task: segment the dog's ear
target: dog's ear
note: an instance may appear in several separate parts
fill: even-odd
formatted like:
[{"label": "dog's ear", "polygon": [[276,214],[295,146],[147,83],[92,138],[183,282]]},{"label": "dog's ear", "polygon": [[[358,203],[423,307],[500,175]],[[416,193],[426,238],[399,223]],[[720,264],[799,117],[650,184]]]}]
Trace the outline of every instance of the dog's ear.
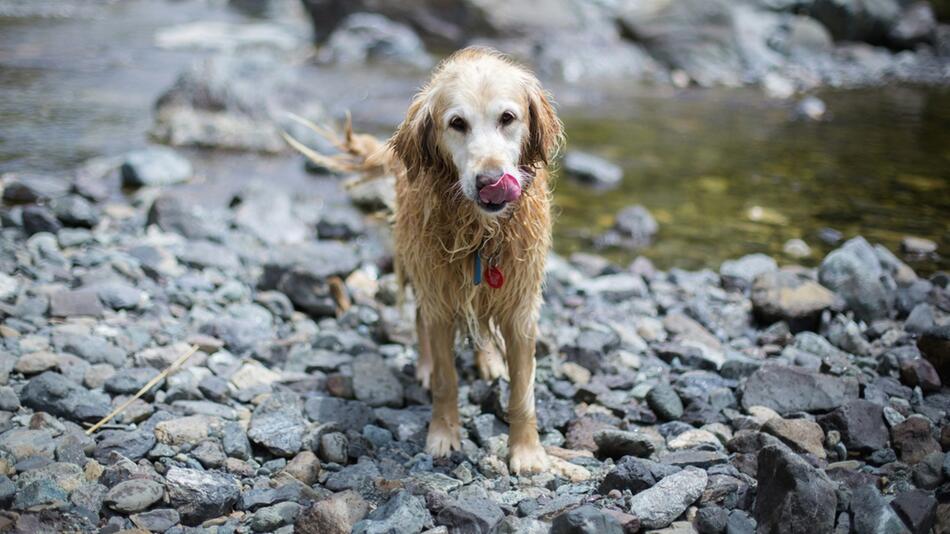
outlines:
[{"label": "dog's ear", "polygon": [[550,97],[537,80],[533,80],[529,83],[528,98],[528,112],[529,132],[523,144],[520,165],[525,166],[546,166],[555,158],[563,142],[563,126],[550,101]]},{"label": "dog's ear", "polygon": [[418,176],[424,173],[442,174],[447,172],[450,168],[438,145],[436,123],[426,94],[420,94],[412,102],[403,121],[390,141],[390,145],[397,156],[403,163],[407,170],[407,177],[411,182]]}]

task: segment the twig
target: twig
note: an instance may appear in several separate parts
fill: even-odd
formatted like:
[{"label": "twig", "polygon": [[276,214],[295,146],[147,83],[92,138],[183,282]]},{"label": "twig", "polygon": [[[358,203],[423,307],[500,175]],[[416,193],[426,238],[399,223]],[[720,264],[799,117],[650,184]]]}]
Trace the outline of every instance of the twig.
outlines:
[{"label": "twig", "polygon": [[142,396],[170,373],[179,367],[193,355],[198,349],[198,345],[192,345],[189,350],[142,387],[136,394],[91,427],[86,432],[87,436],[91,434],[128,408],[133,402]]}]

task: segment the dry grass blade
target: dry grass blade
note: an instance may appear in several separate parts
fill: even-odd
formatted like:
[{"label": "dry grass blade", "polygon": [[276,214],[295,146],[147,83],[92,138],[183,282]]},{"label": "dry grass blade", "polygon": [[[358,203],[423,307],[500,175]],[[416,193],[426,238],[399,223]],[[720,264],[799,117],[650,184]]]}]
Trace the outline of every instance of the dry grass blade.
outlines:
[{"label": "dry grass blade", "polygon": [[198,346],[192,345],[187,352],[186,352],[147,383],[134,395],[118,407],[87,430],[85,434],[89,435],[108,423],[108,422],[128,408],[134,401],[138,399],[173,371],[182,365],[194,354],[198,351]]}]

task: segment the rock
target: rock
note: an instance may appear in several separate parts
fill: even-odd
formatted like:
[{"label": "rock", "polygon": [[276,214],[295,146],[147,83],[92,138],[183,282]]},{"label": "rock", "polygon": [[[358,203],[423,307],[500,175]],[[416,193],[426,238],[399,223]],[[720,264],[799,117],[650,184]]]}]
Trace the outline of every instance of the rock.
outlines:
[{"label": "rock", "polygon": [[785,321],[793,333],[805,330],[817,330],[822,312],[835,304],[835,295],[823,286],[802,276],[796,271],[783,269],[778,271],[766,272],[756,277],[752,286],[751,296],[754,316],[762,324],[771,324],[778,321]]},{"label": "rock", "polygon": [[853,522],[852,526],[853,532],[867,533],[904,532],[905,529],[900,519],[881,494],[873,485],[868,484],[859,486],[853,490],[850,503],[853,517]]},{"label": "rock", "polygon": [[742,395],[742,405],[747,409],[753,406],[764,406],[772,409],[782,415],[800,411],[813,412],[824,412],[836,409],[847,401],[858,397],[858,382],[852,377],[833,377],[810,372],[799,368],[795,368],[766,365],[754,372],[741,387]]},{"label": "rock", "polygon": [[101,316],[103,312],[103,307],[95,291],[86,289],[79,289],[77,290],[63,290],[53,293],[50,297],[50,315],[57,317],[91,316],[96,317]]},{"label": "rock", "polygon": [[17,174],[4,175],[7,179],[2,191],[2,197],[4,201],[15,204],[24,203],[31,203],[58,198],[68,194],[71,188],[70,182],[54,176],[31,174]]},{"label": "rock", "polygon": [[669,421],[679,419],[683,414],[684,410],[682,402],[673,388],[665,383],[660,383],[653,387],[647,394],[646,399],[650,407],[661,419]]},{"label": "rock", "polygon": [[364,403],[359,401],[351,401],[334,397],[312,397],[306,400],[304,408],[306,414],[309,419],[318,423],[334,422],[343,430],[359,432],[374,420],[375,416],[372,409]]},{"label": "rock", "polygon": [[164,420],[156,424],[154,428],[154,434],[157,440],[165,445],[180,446],[186,444],[195,444],[207,438],[209,434],[222,427],[223,423],[219,417],[203,415],[192,415]]},{"label": "rock", "polygon": [[913,359],[905,360],[901,362],[901,377],[903,382],[911,387],[920,386],[922,391],[926,393],[936,392],[940,390],[942,383],[936,370],[930,362],[922,358],[915,358]]},{"label": "rock", "polygon": [[282,502],[274,505],[258,509],[251,517],[249,523],[252,531],[270,533],[286,525],[292,525],[299,514],[302,506],[294,502]]},{"label": "rock", "polygon": [[348,454],[348,440],[344,434],[337,432],[332,432],[324,434],[320,437],[320,447],[319,451],[321,459],[328,462],[343,464],[347,464]]},{"label": "rock", "polygon": [[231,422],[224,425],[222,429],[221,438],[222,446],[227,456],[243,460],[248,460],[251,456],[251,446],[244,429],[239,424]]},{"label": "rock", "polygon": [[723,262],[720,267],[719,272],[725,287],[737,288],[743,290],[750,287],[758,277],[767,273],[773,273],[778,270],[777,262],[769,256],[759,253],[747,255],[737,260],[728,260]]},{"label": "rock", "polygon": [[33,205],[22,208],[22,224],[24,232],[30,236],[43,232],[52,234],[56,234],[61,230],[62,226],[60,222],[50,210],[43,206],[36,206]]},{"label": "rock", "polygon": [[318,458],[313,452],[304,450],[300,452],[288,463],[283,472],[287,473],[305,484],[310,485],[314,484],[319,476],[321,467]]},{"label": "rock", "polygon": [[498,525],[504,518],[505,514],[497,504],[488,498],[478,498],[466,496],[450,503],[441,509],[436,518],[437,524],[445,526],[452,532],[467,532],[487,534],[495,532]]},{"label": "rock", "polygon": [[0,386],[0,411],[16,412],[20,407],[20,401],[14,389],[8,386]]},{"label": "rock", "polygon": [[599,493],[605,495],[612,490],[629,490],[636,493],[654,486],[656,482],[680,470],[680,468],[659,463],[649,460],[632,457],[623,457],[605,477],[598,488]]},{"label": "rock", "polygon": [[708,476],[704,470],[689,467],[683,470],[665,477],[652,487],[634,495],[629,502],[629,509],[632,514],[639,518],[642,526],[646,528],[662,528],[667,526],[683,513],[687,508],[699,498],[706,486]]},{"label": "rock", "polygon": [[820,459],[826,459],[826,453],[823,445],[825,437],[821,427],[817,423],[804,419],[786,419],[776,418],[770,420],[762,427],[762,431],[777,437],[796,451],[809,453]]},{"label": "rock", "polygon": [[759,451],[757,476],[758,486],[754,515],[758,525],[758,533],[793,533],[832,532],[835,522],[835,485],[825,475],[791,452],[775,446],[768,446]]},{"label": "rock", "polygon": [[143,305],[148,300],[148,296],[143,292],[132,286],[127,284],[117,282],[115,283],[108,283],[97,287],[96,292],[101,302],[106,306],[115,310],[128,310],[135,309]]},{"label": "rock", "polygon": [[50,371],[46,371],[30,380],[22,390],[20,399],[23,405],[61,417],[75,421],[97,421],[108,414],[111,410],[111,405],[109,397],[101,393],[90,391],[59,374]]},{"label": "rock", "polygon": [[159,29],[155,36],[156,45],[164,49],[180,50],[178,49],[234,53],[249,50],[265,48],[286,52],[292,51],[303,44],[304,39],[280,25],[266,22],[242,23],[231,23],[216,21],[197,21]]},{"label": "rock", "polygon": [[931,453],[940,451],[940,445],[933,436],[930,421],[921,416],[911,416],[891,429],[891,439],[894,449],[899,452],[901,461],[910,464],[915,464]]},{"label": "rock", "polygon": [[923,256],[935,253],[937,250],[937,245],[934,241],[924,238],[912,236],[905,236],[901,241],[901,248],[904,253],[912,255],[918,255]]},{"label": "rock", "polygon": [[121,167],[122,182],[124,187],[165,186],[185,182],[194,174],[191,163],[172,149],[165,147],[156,146],[128,153]]},{"label": "rock", "polygon": [[579,151],[571,150],[566,153],[562,162],[562,168],[568,176],[591,185],[608,187],[618,185],[623,177],[623,171],[621,167],[595,155]]},{"label": "rock", "polygon": [[366,516],[370,508],[369,503],[354,491],[349,490],[332,495],[328,498],[317,502],[300,514],[295,525],[295,531],[301,534],[349,534],[356,523]]},{"label": "rock", "polygon": [[860,236],[848,241],[841,247],[828,254],[823,261],[819,269],[819,280],[821,284],[839,294],[858,318],[868,321],[892,316],[897,285],[892,276],[884,270],[873,247]]},{"label": "rock", "polygon": [[105,463],[114,452],[132,460],[138,460],[144,457],[156,444],[156,437],[152,431],[142,430],[127,431],[115,430],[106,430],[98,433],[95,454],[95,459]]},{"label": "rock", "polygon": [[14,370],[25,375],[34,375],[54,368],[58,365],[60,360],[58,355],[50,352],[36,352],[21,356],[14,366]]},{"label": "rock", "polygon": [[394,408],[402,407],[404,393],[402,385],[389,367],[380,356],[373,354],[365,354],[358,357],[353,363],[353,388],[357,399],[373,407],[387,406]]},{"label": "rock", "polygon": [[430,516],[422,500],[405,491],[401,491],[391,498],[384,504],[372,512],[364,519],[356,523],[352,529],[353,534],[373,534],[396,533],[416,534],[422,531]]},{"label": "rock", "polygon": [[913,469],[913,478],[915,483],[919,488],[927,490],[934,490],[943,482],[943,470],[945,463],[945,454],[941,452],[934,452],[927,455],[916,464]]},{"label": "rock", "polygon": [[277,456],[289,457],[294,455],[301,449],[303,442],[303,435],[307,428],[307,423],[299,407],[298,398],[295,394],[283,393],[275,393],[254,410],[248,432],[248,438],[253,442],[265,447]]},{"label": "rock", "polygon": [[324,485],[329,489],[333,491],[340,491],[352,489],[362,491],[366,485],[371,484],[380,476],[379,470],[373,461],[368,457],[361,457],[357,464],[348,466],[330,475],[327,479]]},{"label": "rock", "polygon": [[423,42],[408,26],[388,19],[381,15],[373,13],[354,13],[342,21],[329,37],[319,57],[323,60],[345,65],[360,64],[368,61],[401,64],[423,69],[431,66],[432,62],[425,50]]},{"label": "rock", "polygon": [[650,438],[638,432],[617,430],[613,429],[605,429],[595,432],[593,438],[596,445],[598,456],[619,459],[626,456],[649,457],[655,450],[655,446]]},{"label": "rock", "polygon": [[899,494],[890,504],[914,534],[930,533],[936,518],[936,508],[937,502],[933,495],[928,492],[918,489],[912,489]]},{"label": "rock", "polygon": [[557,516],[552,523],[550,534],[623,534],[624,530],[616,519],[591,505],[583,505]]},{"label": "rock", "polygon": [[617,246],[632,249],[642,248],[649,245],[659,230],[659,225],[647,209],[639,204],[622,210],[617,214],[612,229],[599,238],[598,243],[602,246]]},{"label": "rock", "polygon": [[241,191],[232,202],[235,224],[247,229],[267,244],[289,244],[301,242],[308,238],[311,232],[306,223],[296,215],[292,199],[289,195],[276,191],[269,190],[267,186],[261,183],[253,183]]},{"label": "rock", "polygon": [[121,367],[126,363],[127,353],[112,343],[101,337],[94,335],[72,334],[61,336],[54,336],[53,342],[58,351],[72,354],[91,364],[109,364],[115,367]]},{"label": "rock", "polygon": [[226,272],[232,272],[240,269],[241,263],[238,255],[228,248],[213,242],[204,240],[195,240],[189,242],[187,246],[178,251],[177,257],[182,263],[197,269],[217,269]]},{"label": "rock", "polygon": [[164,495],[164,488],[160,483],[147,479],[132,479],[120,483],[111,488],[106,495],[104,503],[112,509],[122,513],[132,513],[144,510],[161,499]]},{"label": "rock", "polygon": [[0,506],[7,508],[12,504],[16,491],[16,487],[14,484],[6,475],[0,474]]},{"label": "rock", "polygon": [[709,506],[700,509],[697,513],[695,521],[696,531],[700,534],[722,534],[726,532],[729,514],[727,510],[718,506]]},{"label": "rock", "polygon": [[883,410],[881,406],[865,399],[854,399],[846,403],[829,414],[818,418],[818,422],[828,431],[835,430],[839,432],[843,442],[850,451],[870,452],[885,448],[888,442],[888,431],[883,419]]},{"label": "rock", "polygon": [[155,369],[134,367],[121,369],[106,380],[103,386],[106,392],[112,393],[114,395],[124,394],[129,395],[134,394],[155,377],[158,373]]},{"label": "rock", "polygon": [[[164,231],[177,233],[189,239],[213,239],[218,238],[225,232],[223,227],[214,223],[200,207],[186,202],[176,196],[162,195],[154,200],[147,214],[147,225],[155,225]],[[156,250],[138,249],[139,255],[147,255],[147,262],[155,267],[160,268],[169,263],[174,264],[174,260],[164,257],[161,251]]]},{"label": "rock", "polygon": [[135,526],[153,532],[165,532],[180,522],[180,517],[177,511],[173,509],[163,508],[131,515],[129,518]]},{"label": "rock", "polygon": [[318,234],[321,239],[331,239],[348,240],[364,234],[366,230],[362,214],[357,210],[349,206],[327,206],[320,214],[320,218],[317,224],[317,230]]},{"label": "rock", "polygon": [[100,217],[98,208],[83,197],[76,195],[69,195],[55,200],[50,203],[54,214],[63,225],[67,227],[72,227],[91,228],[98,224]]},{"label": "rock", "polygon": [[829,0],[816,0],[810,4],[808,13],[827,27],[836,40],[875,42],[882,42],[888,34],[888,30],[901,13],[898,1],[887,0],[876,2],[837,2]]},{"label": "rock", "polygon": [[224,515],[231,511],[240,496],[240,487],[236,480],[229,476],[219,472],[171,467],[166,474],[166,486],[169,504],[179,511],[183,525],[196,525],[206,520]]},{"label": "rock", "polygon": [[918,338],[917,345],[923,355],[936,369],[943,383],[950,383],[950,324],[934,327],[925,332]]}]

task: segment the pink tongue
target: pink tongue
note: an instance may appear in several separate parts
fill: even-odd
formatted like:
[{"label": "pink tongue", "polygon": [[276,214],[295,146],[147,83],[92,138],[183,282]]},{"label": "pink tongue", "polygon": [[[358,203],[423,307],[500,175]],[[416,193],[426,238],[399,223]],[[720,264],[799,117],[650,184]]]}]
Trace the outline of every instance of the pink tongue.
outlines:
[{"label": "pink tongue", "polygon": [[479,197],[482,202],[493,204],[499,204],[516,200],[520,197],[521,191],[521,186],[514,176],[506,173],[494,184],[488,185],[479,190]]}]

